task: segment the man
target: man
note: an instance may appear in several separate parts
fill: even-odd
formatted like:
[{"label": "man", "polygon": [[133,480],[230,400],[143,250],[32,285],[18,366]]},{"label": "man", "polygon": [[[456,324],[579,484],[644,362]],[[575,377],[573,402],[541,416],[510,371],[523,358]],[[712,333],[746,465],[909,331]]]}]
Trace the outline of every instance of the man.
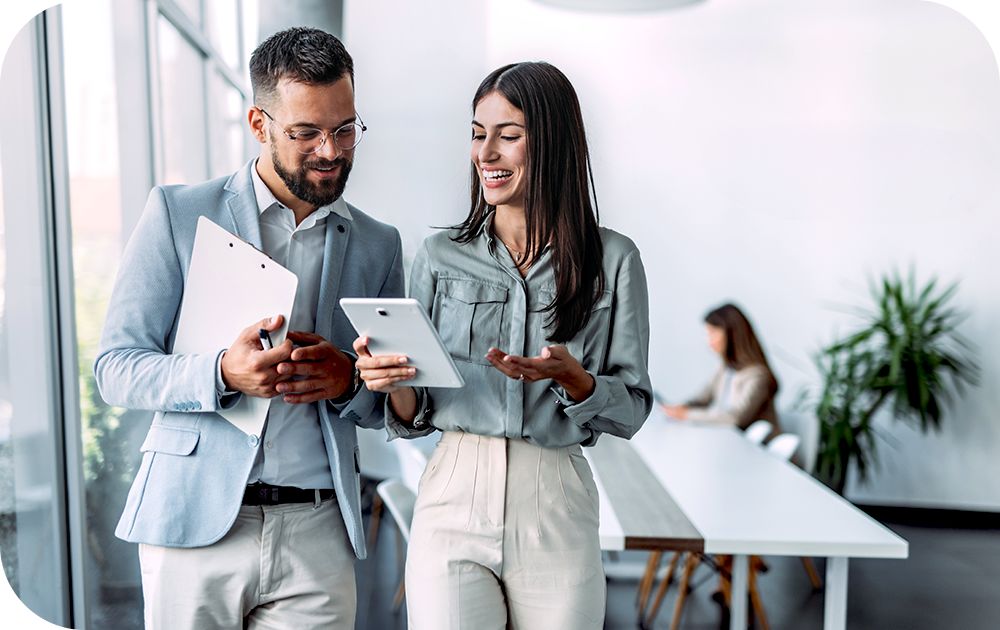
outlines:
[{"label": "man", "polygon": [[[356,603],[352,553],[365,557],[360,507],[356,428],[381,426],[383,399],[362,387],[352,357],[338,348],[350,348],[356,334],[337,304],[340,296],[400,296],[403,291],[400,239],[396,228],[377,222],[341,199],[364,127],[354,106],[353,61],[338,39],[319,30],[296,28],[273,35],[256,49],[249,63],[255,104],[248,113],[249,126],[261,145],[260,156],[229,177],[198,185],[155,187],[123,256],[94,370],[101,392],[108,404],[156,412],[116,535],[139,546],[147,628],[168,630],[226,628],[353,628]],[[250,323],[228,348],[204,354],[170,353],[199,215],[204,215],[248,241],[297,274],[299,281],[286,342],[268,351],[261,348],[258,329],[278,330],[283,316]],[[272,398],[262,436],[246,435],[215,412],[237,402],[241,395]]]}]

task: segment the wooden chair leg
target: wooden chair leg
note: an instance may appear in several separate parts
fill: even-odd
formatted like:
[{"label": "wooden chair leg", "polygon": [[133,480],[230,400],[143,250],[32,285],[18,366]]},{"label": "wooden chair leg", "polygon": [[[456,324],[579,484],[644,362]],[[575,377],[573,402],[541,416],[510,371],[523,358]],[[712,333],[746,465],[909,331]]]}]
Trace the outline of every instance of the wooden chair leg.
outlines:
[{"label": "wooden chair leg", "polygon": [[401,607],[405,594],[405,582],[402,578],[399,584],[395,595],[393,600],[392,609],[394,614],[398,613]]},{"label": "wooden chair leg", "polygon": [[652,627],[652,626],[667,590],[673,581],[675,571],[679,558],[683,554],[680,552],[675,552],[672,557],[669,563],[667,572],[660,584],[656,593],[652,607],[646,619],[647,626]]},{"label": "wooden chair leg", "polygon": [[383,502],[380,496],[376,493],[373,500],[368,539],[369,539],[368,546],[370,550],[374,551],[377,540],[381,514],[383,509]]},{"label": "wooden chair leg", "polygon": [[403,601],[405,593],[405,554],[404,549],[405,541],[400,530],[397,528],[396,550],[399,579],[399,584],[393,600],[393,613],[397,613]]},{"label": "wooden chair leg", "polygon": [[717,562],[721,569],[719,575],[719,583],[718,590],[722,595],[724,604],[727,608],[731,605],[731,574],[733,566],[732,556],[727,555],[723,556],[717,556]]},{"label": "wooden chair leg", "polygon": [[697,554],[693,553],[688,553],[686,562],[680,583],[678,587],[678,593],[671,625],[671,630],[678,630],[690,580],[692,574],[699,561]]},{"label": "wooden chair leg", "polygon": [[644,614],[655,577],[662,555],[662,551],[655,551],[650,553],[647,563],[645,572],[639,584],[636,603],[639,621],[643,618]]},{"label": "wooden chair leg", "polygon": [[801,557],[801,560],[809,578],[813,590],[817,592],[822,589],[822,581],[814,565],[812,558],[808,557]]},{"label": "wooden chair leg", "polygon": [[[748,590],[751,601],[753,612],[760,630],[769,630],[769,626],[763,604],[757,586],[757,570],[750,570],[748,580]],[[754,556],[751,560],[755,559],[760,559]],[[753,561],[750,566],[754,566]]]}]

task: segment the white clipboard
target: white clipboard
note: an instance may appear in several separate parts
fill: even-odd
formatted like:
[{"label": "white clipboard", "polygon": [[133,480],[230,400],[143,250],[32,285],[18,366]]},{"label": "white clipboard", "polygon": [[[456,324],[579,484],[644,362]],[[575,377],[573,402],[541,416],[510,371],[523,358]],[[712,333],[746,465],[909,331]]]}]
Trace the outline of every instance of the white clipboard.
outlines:
[{"label": "white clipboard", "polygon": [[[279,314],[284,315],[284,325],[270,334],[275,347],[284,341],[298,283],[297,276],[271,259],[265,254],[202,215],[198,221],[194,247],[185,285],[173,349],[173,353],[215,353],[229,347],[243,329],[257,321]],[[237,404],[229,409],[218,411],[224,418],[248,435],[261,435],[271,399],[243,395]]]}]

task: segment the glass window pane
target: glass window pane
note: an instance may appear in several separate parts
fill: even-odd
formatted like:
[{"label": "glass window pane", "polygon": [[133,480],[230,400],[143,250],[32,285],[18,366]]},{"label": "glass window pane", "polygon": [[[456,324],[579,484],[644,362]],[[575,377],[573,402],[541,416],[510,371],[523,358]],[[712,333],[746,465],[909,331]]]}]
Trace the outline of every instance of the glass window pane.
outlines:
[{"label": "glass window pane", "polygon": [[24,27],[7,51],[0,77],[0,159],[3,183],[0,193],[0,552],[6,574],[22,602],[39,616],[56,623],[66,623],[66,589],[63,485],[58,464],[56,426],[60,418],[52,363],[56,342],[50,326],[54,311],[48,290],[52,234],[43,218],[48,204],[44,191],[51,185],[44,167],[50,150],[43,136],[38,69],[43,48],[35,20]]},{"label": "glass window pane", "polygon": [[[19,592],[16,545],[16,527],[13,470],[13,450],[11,440],[11,424],[13,412],[11,401],[9,367],[9,356],[3,356],[0,362],[0,555],[5,573],[14,591]],[[0,353],[6,355],[9,345],[7,340],[6,293],[6,263],[7,259],[3,185],[2,160],[0,160]]]},{"label": "glass window pane", "polygon": [[227,65],[235,69],[240,65],[239,32],[240,23],[239,16],[238,0],[213,0],[206,5],[206,30],[212,44]]},{"label": "glass window pane", "polygon": [[206,140],[204,58],[177,30],[167,19],[159,15],[157,28],[158,51],[159,104],[163,163],[161,176],[163,184],[196,183],[208,178]]},{"label": "glass window pane", "polygon": [[[201,18],[202,14],[201,4],[201,0],[174,0],[175,2],[184,12],[196,26],[201,26],[202,22]],[[207,3],[210,5],[218,0],[211,0]]]},{"label": "glass window pane", "polygon": [[[250,90],[249,61],[253,51],[260,43],[259,34],[259,0],[242,0],[242,10],[241,14],[242,22],[242,66],[240,70],[245,85]],[[248,98],[252,98],[252,94],[248,94]]]},{"label": "glass window pane", "polygon": [[64,3],[63,10],[64,79],[67,108],[67,139],[79,387],[86,510],[85,553],[89,628],[142,628],[142,602],[136,546],[117,539],[113,533],[139,460],[138,447],[151,418],[146,414],[133,414],[105,405],[97,389],[92,367],[119,259],[122,240],[121,170],[118,150],[119,138],[112,9],[112,0],[91,0],[86,3]]},{"label": "glass window pane", "polygon": [[210,152],[212,159],[211,177],[228,174],[238,169],[248,157],[244,152],[245,115],[242,94],[217,72],[212,72],[210,84]]}]

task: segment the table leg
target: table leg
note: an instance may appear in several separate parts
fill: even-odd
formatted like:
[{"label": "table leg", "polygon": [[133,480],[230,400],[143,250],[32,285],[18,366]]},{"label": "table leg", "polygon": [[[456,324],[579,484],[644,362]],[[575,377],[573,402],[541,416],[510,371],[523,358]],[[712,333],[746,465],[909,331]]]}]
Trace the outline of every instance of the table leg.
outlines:
[{"label": "table leg", "polygon": [[824,609],[824,630],[845,630],[846,624],[848,573],[848,557],[829,557],[827,561],[826,583]]},{"label": "table leg", "polygon": [[747,555],[733,555],[730,607],[730,630],[745,630],[747,626],[747,612],[748,578],[749,563]]}]

